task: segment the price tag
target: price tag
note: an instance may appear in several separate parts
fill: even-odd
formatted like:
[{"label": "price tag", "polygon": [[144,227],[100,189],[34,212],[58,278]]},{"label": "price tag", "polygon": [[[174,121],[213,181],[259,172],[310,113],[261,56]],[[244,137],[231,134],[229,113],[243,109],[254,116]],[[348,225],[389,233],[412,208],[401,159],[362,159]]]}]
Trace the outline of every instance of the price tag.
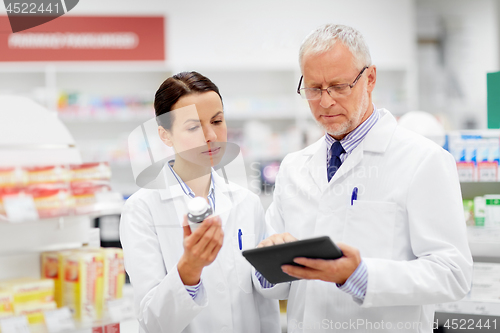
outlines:
[{"label": "price tag", "polygon": [[13,317],[0,320],[0,328],[2,333],[30,333],[30,332],[27,319],[25,316],[19,316],[17,317]]},{"label": "price tag", "polygon": [[497,181],[497,178],[498,166],[496,162],[479,162],[478,165],[478,171],[479,181],[488,182],[493,182]]},{"label": "price tag", "polygon": [[449,308],[450,312],[457,313],[461,313],[462,311],[462,309],[459,303],[458,302],[454,302],[449,304]]},{"label": "price tag", "polygon": [[109,324],[105,326],[104,327],[104,333],[120,333],[120,324],[118,323],[114,323],[116,324]]},{"label": "price tag", "polygon": [[458,162],[457,165],[459,180],[462,182],[471,182],[475,181],[474,175],[475,167],[473,162]]},{"label": "price tag", "polygon": [[50,311],[46,311],[44,314],[45,318],[45,322],[50,333],[57,333],[67,331],[71,331],[75,330],[75,325],[70,311],[68,307],[64,307],[59,309]]},{"label": "price tag", "polygon": [[111,318],[113,322],[119,322],[129,318],[133,318],[134,316],[133,304],[123,299],[119,299],[113,300],[107,302],[108,311]]},{"label": "price tag", "polygon": [[26,220],[37,220],[39,217],[38,212],[35,205],[33,197],[23,193],[19,193],[21,194],[3,196],[2,199],[7,216],[10,222],[18,222]]},{"label": "price tag", "polygon": [[484,315],[489,315],[487,307],[485,304],[476,304],[475,306],[474,313],[477,314]]},{"label": "price tag", "polygon": [[436,304],[435,311],[438,312],[446,312],[446,306],[444,304],[438,303],[440,304]]}]

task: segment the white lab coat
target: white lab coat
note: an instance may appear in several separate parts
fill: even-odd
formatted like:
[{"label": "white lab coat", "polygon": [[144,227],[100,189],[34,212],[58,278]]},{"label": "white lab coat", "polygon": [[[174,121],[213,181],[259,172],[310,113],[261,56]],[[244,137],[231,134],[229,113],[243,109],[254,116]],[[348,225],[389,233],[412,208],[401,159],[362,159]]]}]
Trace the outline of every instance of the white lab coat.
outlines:
[{"label": "white lab coat", "polygon": [[135,306],[141,332],[159,333],[164,332],[246,332],[250,333],[265,332],[280,332],[278,301],[265,298],[253,289],[251,274],[251,267],[241,254],[238,242],[238,230],[242,231],[243,250],[255,247],[265,236],[264,212],[258,197],[248,190],[233,184],[229,185],[214,172],[215,194],[215,214],[220,215],[224,232],[224,243],[215,261],[203,269],[201,278],[203,287],[194,301],[188,293],[179,276],[176,266],[183,252],[183,237],[182,220],[187,211],[186,204],[188,199],[167,167],[161,171],[168,185],[165,190],[141,189],[128,199],[123,210],[120,226],[121,241],[124,249],[125,265],[134,290]]},{"label": "white lab coat", "polygon": [[[290,154],[283,160],[277,179],[273,203],[267,211],[266,220],[276,233],[288,232],[300,239],[328,234],[334,242],[343,242],[359,249],[368,271],[368,285],[365,299],[361,304],[331,283],[315,280],[279,284],[270,289],[259,288],[260,284],[254,278],[254,284],[265,296],[288,300],[288,332],[348,331],[405,332],[432,332],[435,303],[455,301],[464,297],[470,289],[472,273],[472,258],[468,247],[461,195],[455,162],[450,154],[429,140],[399,127],[395,119],[387,110],[380,109],[381,117],[362,142],[350,154],[328,184],[326,173],[326,144],[324,138],[300,151]],[[358,198],[351,206],[351,197],[354,187],[359,187]]]}]

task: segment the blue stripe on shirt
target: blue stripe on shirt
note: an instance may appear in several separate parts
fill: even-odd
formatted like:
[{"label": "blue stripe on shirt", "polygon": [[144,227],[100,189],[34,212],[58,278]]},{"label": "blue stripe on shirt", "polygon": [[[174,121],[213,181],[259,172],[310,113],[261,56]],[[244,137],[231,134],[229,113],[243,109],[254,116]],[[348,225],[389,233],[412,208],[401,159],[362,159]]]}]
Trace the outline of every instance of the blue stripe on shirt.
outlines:
[{"label": "blue stripe on shirt", "polygon": [[190,285],[185,285],[185,287],[187,291],[192,298],[193,300],[196,297],[201,287],[202,281],[201,283],[201,278],[200,281],[197,285],[189,286]]},{"label": "blue stripe on shirt", "polygon": [[360,300],[364,300],[366,293],[368,281],[368,274],[367,267],[363,259],[356,269],[347,280],[344,284],[337,284],[337,287],[341,290],[347,293]]},{"label": "blue stripe on shirt", "polygon": [[[181,187],[183,191],[188,197],[193,198],[195,197],[195,194],[190,188],[177,174],[173,169],[172,167],[174,160],[172,160],[167,163],[171,171]],[[212,173],[211,172],[211,177],[210,188],[209,193],[207,197],[210,205],[214,213],[215,211],[215,192],[214,190],[215,186]]]},{"label": "blue stripe on shirt", "polygon": [[262,287],[265,288],[265,289],[274,287],[275,284],[270,283],[258,270],[257,272],[256,270],[255,275],[259,281]]}]

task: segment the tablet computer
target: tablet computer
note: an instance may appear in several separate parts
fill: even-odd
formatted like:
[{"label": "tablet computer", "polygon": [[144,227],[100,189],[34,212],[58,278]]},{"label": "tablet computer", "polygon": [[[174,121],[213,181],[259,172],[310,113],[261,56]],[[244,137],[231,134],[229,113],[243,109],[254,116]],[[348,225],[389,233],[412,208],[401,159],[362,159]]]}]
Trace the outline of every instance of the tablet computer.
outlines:
[{"label": "tablet computer", "polygon": [[332,241],[327,235],[322,237],[312,238],[266,247],[252,249],[243,251],[242,254],[268,281],[274,284],[284,282],[298,280],[297,278],[288,275],[281,270],[281,266],[287,264],[304,267],[293,262],[293,258],[302,257],[320,259],[337,259],[343,256],[342,252]]}]

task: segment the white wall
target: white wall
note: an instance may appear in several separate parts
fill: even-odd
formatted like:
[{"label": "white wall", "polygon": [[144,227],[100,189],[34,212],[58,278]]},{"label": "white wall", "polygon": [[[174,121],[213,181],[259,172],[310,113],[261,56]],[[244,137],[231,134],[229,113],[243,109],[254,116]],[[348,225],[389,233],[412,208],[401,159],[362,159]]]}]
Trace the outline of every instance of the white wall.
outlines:
[{"label": "white wall", "polygon": [[[311,30],[324,23],[339,23],[351,25],[359,29],[366,37],[370,46],[374,62],[381,68],[406,68],[413,65],[415,52],[414,39],[414,0],[309,0],[256,0],[252,1],[230,0],[81,0],[69,14],[76,15],[100,14],[105,15],[167,15],[167,50],[168,62],[174,69],[187,67],[234,68],[248,67],[279,69],[297,69],[297,55],[299,46],[302,40]],[[0,13],[5,13],[5,8],[0,5]]]},{"label": "white wall", "polygon": [[[431,112],[441,112],[448,115],[453,128],[463,128],[468,120],[475,120],[480,129],[486,127],[486,73],[499,70],[499,45],[497,0],[417,0],[418,23],[418,34],[420,38],[424,38],[429,40],[441,38],[444,42],[442,47],[430,44],[419,46],[420,60],[420,86],[422,106]],[[440,59],[444,54],[444,64]]]},{"label": "white wall", "polygon": [[370,46],[374,62],[381,67],[402,68],[414,63],[414,13],[412,0],[354,0],[350,1],[328,0],[310,0],[268,1],[264,0],[244,1],[223,0],[215,1],[191,1],[172,1],[167,5],[168,25],[168,35],[167,39],[169,62],[176,67],[192,66],[218,68],[243,67],[290,69],[298,68],[297,57],[299,46],[304,37],[313,29],[324,23],[341,23],[351,25],[359,29],[366,37]]}]

